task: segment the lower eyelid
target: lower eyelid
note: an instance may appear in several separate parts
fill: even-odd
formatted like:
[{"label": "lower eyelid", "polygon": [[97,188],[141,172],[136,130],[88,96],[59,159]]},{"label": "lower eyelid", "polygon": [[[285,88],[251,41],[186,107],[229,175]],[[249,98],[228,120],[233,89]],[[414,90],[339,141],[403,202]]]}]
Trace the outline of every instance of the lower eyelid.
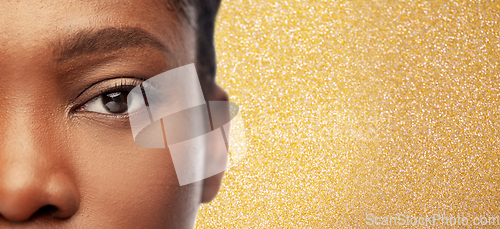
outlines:
[{"label": "lower eyelid", "polygon": [[76,114],[72,117],[81,120],[85,120],[90,125],[94,125],[96,124],[106,126],[106,128],[118,129],[122,129],[125,128],[124,130],[130,131],[130,125],[129,116],[127,115],[121,115],[105,114],[93,112],[80,112]]}]

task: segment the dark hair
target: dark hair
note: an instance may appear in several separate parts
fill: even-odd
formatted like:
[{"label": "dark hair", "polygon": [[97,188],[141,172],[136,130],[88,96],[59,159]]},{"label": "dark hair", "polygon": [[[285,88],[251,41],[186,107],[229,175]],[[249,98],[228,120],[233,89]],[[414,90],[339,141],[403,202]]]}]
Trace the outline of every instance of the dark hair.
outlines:
[{"label": "dark hair", "polygon": [[187,19],[189,23],[196,31],[196,60],[195,64],[202,88],[205,96],[210,93],[215,81],[216,67],[216,58],[214,42],[215,19],[220,5],[220,0],[168,0],[167,3],[170,10],[178,11]]}]

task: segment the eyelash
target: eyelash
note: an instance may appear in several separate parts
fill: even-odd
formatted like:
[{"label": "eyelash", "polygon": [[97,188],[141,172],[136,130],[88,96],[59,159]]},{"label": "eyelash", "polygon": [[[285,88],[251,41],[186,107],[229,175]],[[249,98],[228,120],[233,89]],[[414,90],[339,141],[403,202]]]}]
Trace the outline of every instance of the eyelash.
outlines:
[{"label": "eyelash", "polygon": [[[147,79],[141,78],[121,78],[120,82],[116,82],[114,86],[103,89],[99,89],[96,96],[86,102],[77,109],[81,111],[87,111],[87,105],[102,96],[105,96],[111,93],[116,92],[129,92],[136,87],[142,84],[142,89],[143,87],[144,92],[151,93],[156,93],[157,90],[155,86],[150,83],[145,83]],[[100,115],[104,115],[120,117],[126,117],[134,114],[129,112],[122,114],[105,114],[99,113]]]},{"label": "eyelash", "polygon": [[135,78],[131,78],[133,83],[129,84],[125,83],[126,81],[125,79],[121,79],[120,84],[115,83],[115,84],[113,87],[104,89],[101,89],[96,97],[108,94],[114,92],[122,91],[126,91],[128,92],[130,91],[137,86],[141,84],[145,81],[145,79]]}]

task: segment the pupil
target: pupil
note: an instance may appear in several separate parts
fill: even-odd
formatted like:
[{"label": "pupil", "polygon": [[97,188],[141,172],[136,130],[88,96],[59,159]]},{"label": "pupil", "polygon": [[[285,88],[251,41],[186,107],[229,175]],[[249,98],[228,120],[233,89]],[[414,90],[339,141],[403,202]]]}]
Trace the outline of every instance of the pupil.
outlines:
[{"label": "pupil", "polygon": [[112,92],[114,93],[110,93],[105,96],[103,96],[103,103],[105,107],[109,112],[113,113],[117,113],[117,114],[126,112],[128,108],[127,101],[127,96],[128,92]]}]

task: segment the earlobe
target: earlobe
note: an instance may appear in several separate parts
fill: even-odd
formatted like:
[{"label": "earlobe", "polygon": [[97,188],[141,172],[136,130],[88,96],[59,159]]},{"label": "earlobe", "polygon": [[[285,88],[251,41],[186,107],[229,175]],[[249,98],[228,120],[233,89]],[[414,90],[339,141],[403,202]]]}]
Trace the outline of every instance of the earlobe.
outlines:
[{"label": "earlobe", "polygon": [[[203,187],[201,199],[201,203],[207,203],[213,200],[217,194],[219,190],[221,185],[224,172],[222,172],[217,174],[210,177],[204,179],[203,182]],[[210,94],[207,99],[207,101],[228,101],[228,96],[227,94],[219,85],[215,84]],[[227,109],[227,114],[229,114],[229,109]]]},{"label": "earlobe", "polygon": [[206,100],[209,101],[227,101],[229,100],[228,95],[221,86],[216,83],[214,83],[214,84],[211,91],[207,97]]},{"label": "earlobe", "polygon": [[209,177],[203,180],[203,190],[202,192],[201,203],[207,203],[213,200],[217,194],[219,190],[221,185],[224,172],[215,175],[211,177]]}]

